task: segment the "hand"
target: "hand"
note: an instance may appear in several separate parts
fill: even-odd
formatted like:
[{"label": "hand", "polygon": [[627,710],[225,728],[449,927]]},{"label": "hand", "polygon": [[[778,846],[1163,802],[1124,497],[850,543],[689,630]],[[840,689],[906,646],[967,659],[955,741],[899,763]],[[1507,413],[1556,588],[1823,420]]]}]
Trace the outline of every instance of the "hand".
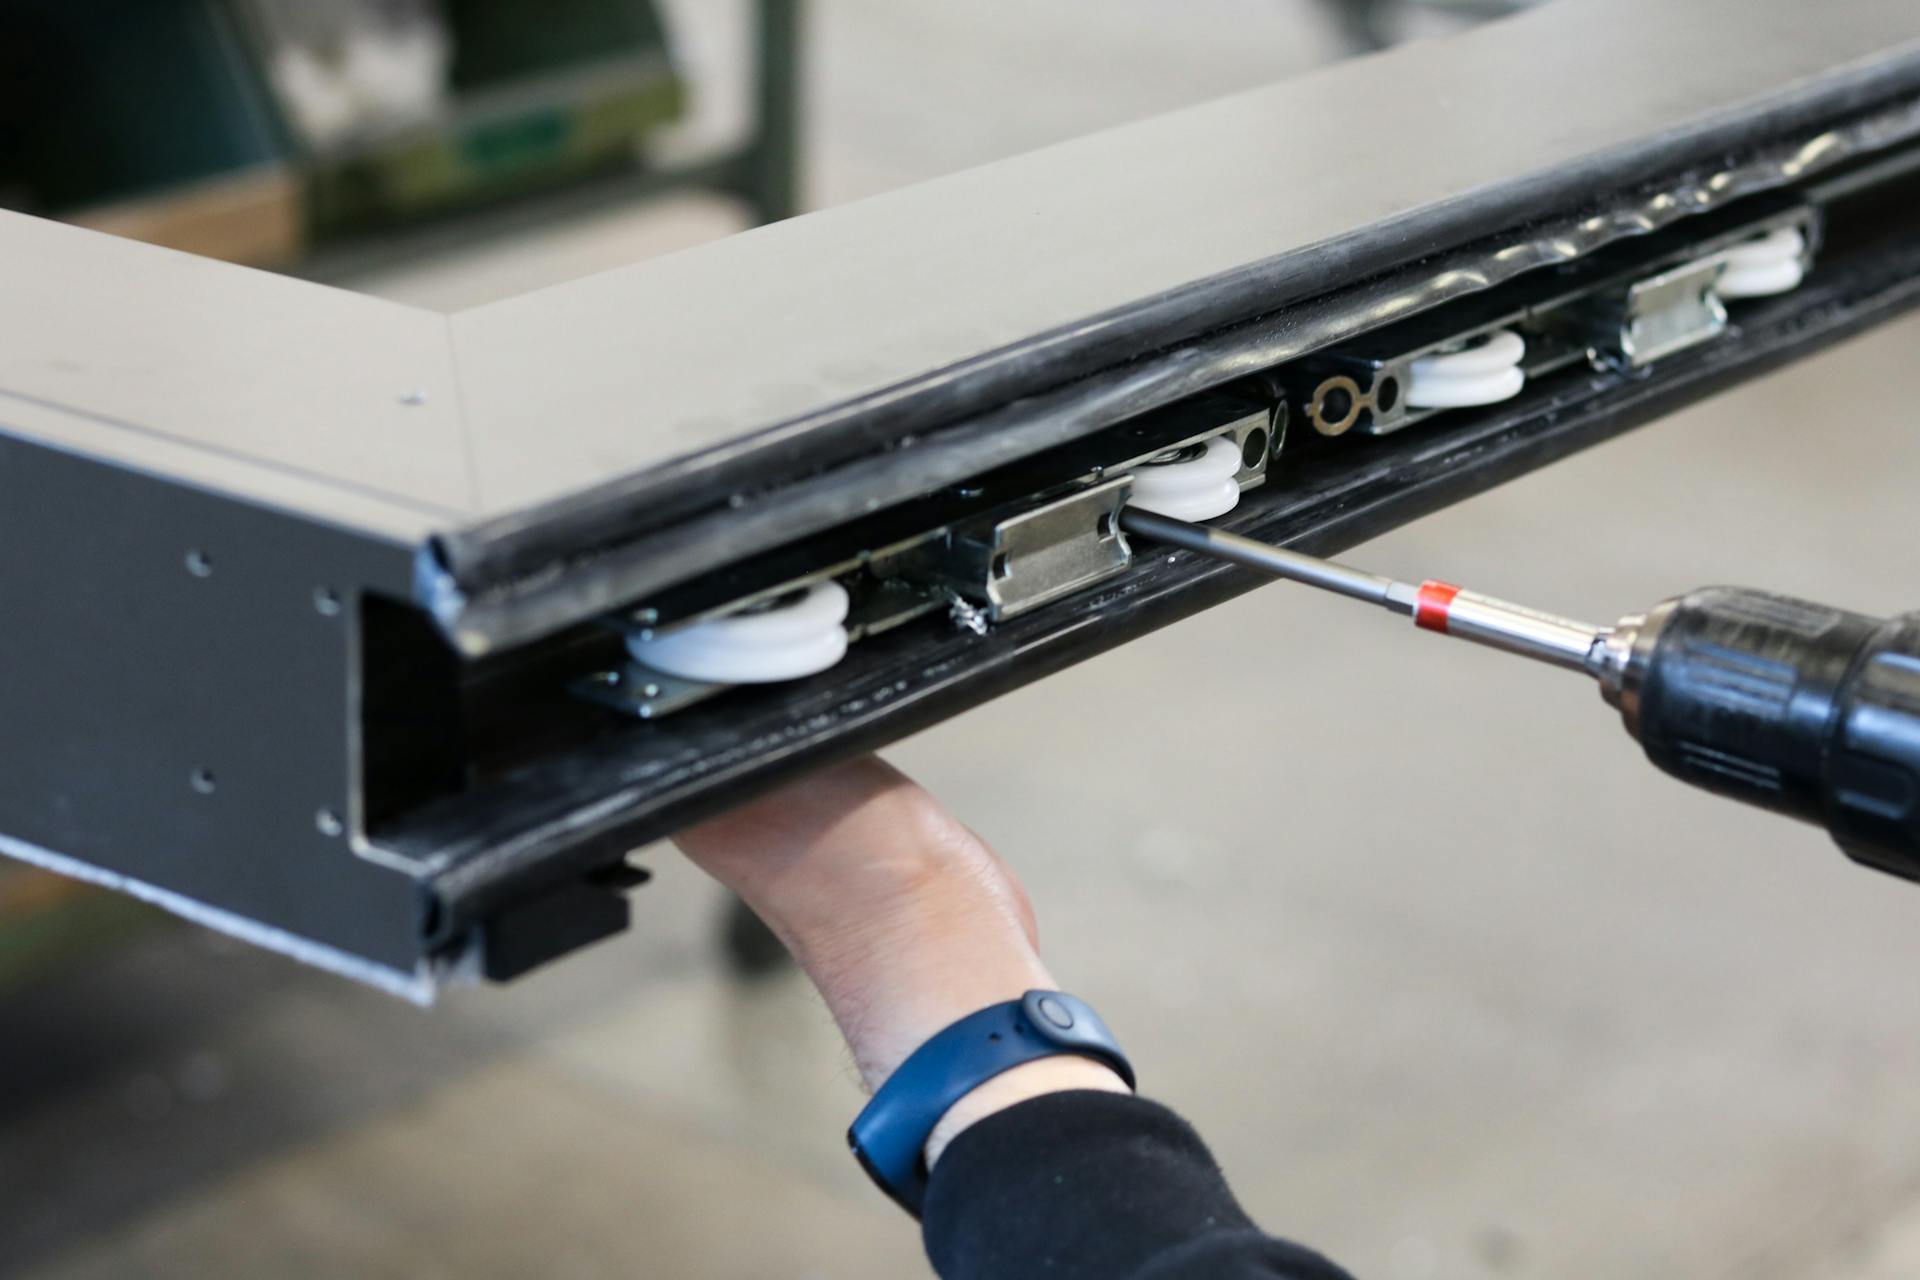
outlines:
[{"label": "hand", "polygon": [[[877,758],[867,757],[825,770],[674,837],[689,858],[740,896],[782,940],[824,997],[869,1088],[876,1088],[926,1039],[971,1012],[1056,984],[1039,957],[1036,922],[1025,890],[997,855],[925,790]],[[1027,1064],[986,1082],[950,1110],[926,1146],[929,1167],[953,1136],[980,1118],[1042,1092],[1087,1088],[1126,1092],[1128,1087],[1107,1066],[1080,1057],[1055,1057]]]}]

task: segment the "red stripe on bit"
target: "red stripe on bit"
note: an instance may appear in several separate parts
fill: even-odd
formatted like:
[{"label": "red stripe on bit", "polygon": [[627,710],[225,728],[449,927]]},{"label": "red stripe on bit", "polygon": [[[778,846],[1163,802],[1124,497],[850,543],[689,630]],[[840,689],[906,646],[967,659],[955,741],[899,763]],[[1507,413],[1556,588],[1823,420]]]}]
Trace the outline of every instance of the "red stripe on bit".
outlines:
[{"label": "red stripe on bit", "polygon": [[1443,633],[1447,633],[1451,605],[1461,589],[1454,585],[1436,580],[1428,580],[1422,583],[1416,599],[1415,622],[1418,627]]}]

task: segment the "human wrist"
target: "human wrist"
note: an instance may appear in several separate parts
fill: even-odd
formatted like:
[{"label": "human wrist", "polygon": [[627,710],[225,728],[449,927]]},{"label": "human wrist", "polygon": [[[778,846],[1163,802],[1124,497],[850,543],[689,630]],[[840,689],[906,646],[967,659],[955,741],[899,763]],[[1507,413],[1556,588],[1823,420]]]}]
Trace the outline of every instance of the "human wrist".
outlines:
[{"label": "human wrist", "polygon": [[1021,930],[982,914],[939,903],[925,903],[922,910],[896,910],[882,920],[869,919],[814,946],[795,946],[795,955],[825,999],[848,1044],[868,1089],[877,1089],[920,1045],[954,1022],[981,1009],[1021,997],[1028,990],[1053,988],[1053,978]]},{"label": "human wrist", "polygon": [[1054,983],[1038,955],[1031,908],[1017,880],[981,840],[917,789],[887,796],[881,819],[862,830],[838,830],[795,856],[759,860],[736,887],[792,954],[826,1000],[870,1089],[878,1086],[919,1044],[962,1016]]},{"label": "human wrist", "polygon": [[848,1137],[855,1155],[880,1188],[910,1212],[919,1214],[931,1170],[954,1137],[985,1118],[1045,1094],[1063,1092],[1120,1092],[1131,1088],[1132,1070],[1125,1054],[1095,1010],[1068,992],[1035,988],[1017,999],[996,1002],[960,1017],[918,1047],[878,1089],[850,1126]]},{"label": "human wrist", "polygon": [[[868,758],[837,767],[675,838],[691,858],[741,896],[785,944],[824,997],[870,1090],[877,1089],[925,1041],[972,1013],[1057,985],[1040,959],[1032,908],[1016,877],[984,842],[926,792],[876,759]],[[1125,1090],[1120,1078],[1093,1060],[1069,1056],[1041,1060],[1004,1073],[965,1096],[942,1118],[926,1151],[933,1158],[956,1133],[987,1115],[1041,1093],[1083,1088]]]}]

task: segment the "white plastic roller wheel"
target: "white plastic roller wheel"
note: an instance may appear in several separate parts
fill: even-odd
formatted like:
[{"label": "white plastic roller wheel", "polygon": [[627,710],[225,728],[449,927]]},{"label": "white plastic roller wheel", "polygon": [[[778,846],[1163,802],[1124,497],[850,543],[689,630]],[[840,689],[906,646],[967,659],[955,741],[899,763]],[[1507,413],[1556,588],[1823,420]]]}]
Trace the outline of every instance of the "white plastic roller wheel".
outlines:
[{"label": "white plastic roller wheel", "polygon": [[1724,268],[1714,284],[1714,291],[1727,300],[1771,296],[1792,291],[1804,281],[1806,242],[1801,229],[1785,226],[1728,250],[1722,256]]},{"label": "white plastic roller wheel", "polygon": [[1242,463],[1240,448],[1229,435],[1208,439],[1202,452],[1193,457],[1161,463],[1147,463],[1135,468],[1130,506],[1171,518],[1192,521],[1210,519],[1230,512],[1237,504],[1241,493],[1235,477]]},{"label": "white plastic roller wheel", "polygon": [[1445,409],[1498,403],[1516,396],[1524,386],[1525,374],[1520,365],[1527,347],[1519,333],[1504,329],[1492,331],[1462,350],[1421,356],[1410,362],[1405,401],[1411,409]]},{"label": "white plastic roller wheel", "polygon": [[825,580],[767,608],[705,621],[652,637],[629,636],[628,648],[635,660],[657,671],[686,679],[731,684],[769,683],[808,676],[831,668],[844,656],[849,641],[843,624],[850,608],[848,594],[839,583]]}]

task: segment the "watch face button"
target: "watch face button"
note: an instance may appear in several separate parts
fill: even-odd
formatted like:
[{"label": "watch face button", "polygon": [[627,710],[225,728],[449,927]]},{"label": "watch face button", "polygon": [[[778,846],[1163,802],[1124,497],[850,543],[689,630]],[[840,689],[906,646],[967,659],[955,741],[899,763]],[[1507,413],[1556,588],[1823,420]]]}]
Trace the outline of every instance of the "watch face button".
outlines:
[{"label": "watch face button", "polygon": [[1040,998],[1036,1007],[1043,1018],[1055,1027],[1061,1030],[1070,1029],[1074,1024],[1073,1014],[1061,1001],[1051,996]]}]

